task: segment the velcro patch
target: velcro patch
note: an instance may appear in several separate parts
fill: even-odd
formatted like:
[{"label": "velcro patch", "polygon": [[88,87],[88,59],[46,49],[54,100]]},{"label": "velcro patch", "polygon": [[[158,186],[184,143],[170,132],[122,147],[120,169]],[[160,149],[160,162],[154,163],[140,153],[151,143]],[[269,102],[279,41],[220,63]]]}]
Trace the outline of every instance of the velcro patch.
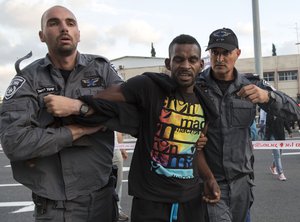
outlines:
[{"label": "velcro patch", "polygon": [[114,64],[110,63],[111,68],[116,72],[114,73],[117,73],[119,77],[123,80],[124,80],[123,76],[119,73]]},{"label": "velcro patch", "polygon": [[99,87],[101,86],[101,79],[99,77],[95,77],[95,78],[82,79],[81,82],[82,87],[84,88]]},{"label": "velcro patch", "polygon": [[52,93],[56,91],[57,91],[55,86],[51,86],[49,87],[43,87],[36,90],[38,94],[45,93]]},{"label": "velcro patch", "polygon": [[19,76],[15,76],[12,80],[9,86],[6,91],[4,98],[7,100],[8,100],[13,97],[13,96],[17,91],[17,90],[21,88],[22,86],[26,81],[23,77]]}]

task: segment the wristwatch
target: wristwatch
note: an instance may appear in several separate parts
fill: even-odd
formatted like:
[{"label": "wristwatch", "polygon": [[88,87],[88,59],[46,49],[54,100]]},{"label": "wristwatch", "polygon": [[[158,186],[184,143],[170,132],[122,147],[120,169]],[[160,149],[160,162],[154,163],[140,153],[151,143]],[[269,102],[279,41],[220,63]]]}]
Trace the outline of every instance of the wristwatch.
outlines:
[{"label": "wristwatch", "polygon": [[87,104],[83,103],[80,108],[79,112],[81,117],[83,117],[87,114],[89,110],[89,106]]},{"label": "wristwatch", "polygon": [[276,97],[274,92],[272,91],[268,91],[269,101],[268,102],[269,104],[273,104],[276,100]]}]

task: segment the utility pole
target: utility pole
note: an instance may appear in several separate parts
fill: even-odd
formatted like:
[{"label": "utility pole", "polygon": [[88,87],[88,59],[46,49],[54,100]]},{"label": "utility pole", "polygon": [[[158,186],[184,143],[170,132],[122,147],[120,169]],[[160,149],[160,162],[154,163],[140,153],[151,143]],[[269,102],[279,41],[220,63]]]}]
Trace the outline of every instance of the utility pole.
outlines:
[{"label": "utility pole", "polygon": [[295,23],[296,34],[297,36],[296,35],[297,39],[297,42],[295,43],[297,46],[297,51],[299,56],[299,45],[300,45],[298,33],[298,23]]},{"label": "utility pole", "polygon": [[300,60],[299,45],[300,45],[298,33],[298,25],[299,24],[295,23],[296,34],[297,42],[295,44],[297,47],[297,66],[298,72],[297,70],[298,78],[297,76],[298,82],[298,90],[297,99],[300,99],[300,80],[299,76],[300,70]]},{"label": "utility pole", "polygon": [[254,44],[255,64],[255,72],[263,79],[262,57],[261,48],[261,41],[260,28],[259,9],[259,5],[258,0],[252,0],[252,6],[253,22],[253,26]]}]

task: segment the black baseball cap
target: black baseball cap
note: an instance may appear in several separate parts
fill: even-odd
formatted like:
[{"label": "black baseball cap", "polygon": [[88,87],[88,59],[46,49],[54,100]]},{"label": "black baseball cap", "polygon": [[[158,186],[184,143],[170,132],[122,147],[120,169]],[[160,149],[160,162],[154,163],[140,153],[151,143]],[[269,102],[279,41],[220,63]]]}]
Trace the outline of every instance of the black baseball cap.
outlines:
[{"label": "black baseball cap", "polygon": [[230,51],[236,49],[234,48],[239,48],[238,44],[238,40],[234,32],[230,29],[226,28],[224,28],[216,30],[210,34],[209,42],[206,51],[213,48],[223,48]]}]

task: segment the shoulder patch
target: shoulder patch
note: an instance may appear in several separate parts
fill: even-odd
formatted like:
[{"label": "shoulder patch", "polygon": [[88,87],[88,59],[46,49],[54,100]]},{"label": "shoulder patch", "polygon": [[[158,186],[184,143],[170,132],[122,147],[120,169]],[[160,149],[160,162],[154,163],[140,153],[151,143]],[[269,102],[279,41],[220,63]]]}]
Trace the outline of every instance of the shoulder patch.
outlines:
[{"label": "shoulder patch", "polygon": [[121,72],[118,72],[118,71],[115,66],[115,65],[110,62],[109,61],[110,66],[118,75],[122,80],[124,80],[123,76],[119,73]]},{"label": "shoulder patch", "polygon": [[23,77],[19,76],[15,76],[12,80],[9,86],[6,91],[4,98],[7,100],[8,100],[13,97],[13,96],[22,86],[26,81]]},{"label": "shoulder patch", "polygon": [[262,84],[265,86],[270,88],[274,91],[276,91],[276,88],[275,88],[268,82],[266,80],[262,80]]}]

